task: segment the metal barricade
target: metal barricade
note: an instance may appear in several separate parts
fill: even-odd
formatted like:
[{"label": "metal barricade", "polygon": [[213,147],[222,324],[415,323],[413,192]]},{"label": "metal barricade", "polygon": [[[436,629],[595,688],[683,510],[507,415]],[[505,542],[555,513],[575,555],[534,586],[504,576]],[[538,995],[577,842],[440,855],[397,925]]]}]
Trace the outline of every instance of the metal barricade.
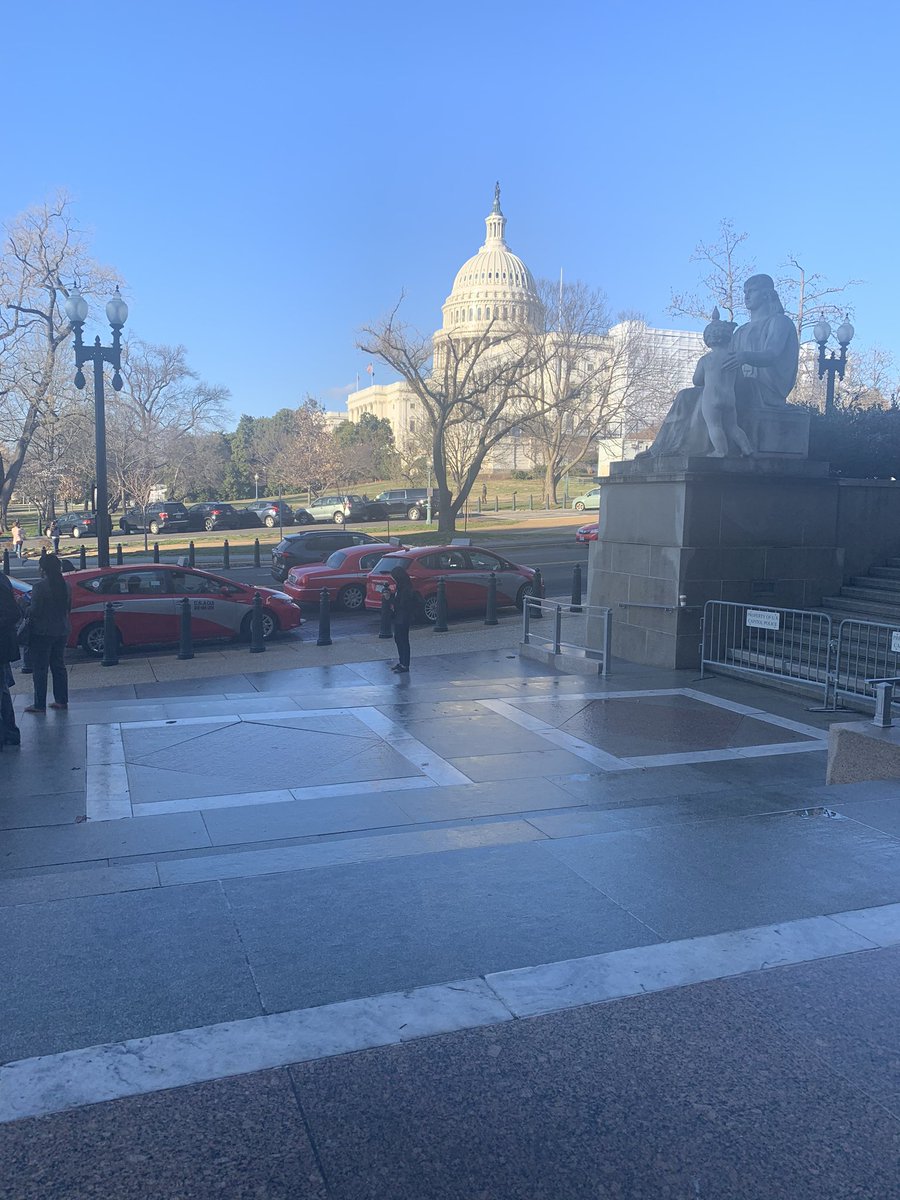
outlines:
[{"label": "metal barricade", "polygon": [[834,644],[832,638],[832,622],[827,614],[806,610],[785,609],[722,601],[707,601],[704,606],[701,640],[701,678],[708,668],[789,682],[802,686],[805,691],[821,692],[826,705],[833,672]]},{"label": "metal barricade", "polygon": [[876,703],[875,681],[900,675],[900,627],[852,618],[841,620],[838,629],[835,662],[832,685],[832,704],[837,707],[841,699],[863,699]]},{"label": "metal barricade", "polygon": [[[578,613],[572,613],[570,604],[528,596],[523,608],[523,645],[535,645],[556,655],[566,653],[598,663],[598,674],[608,675],[611,658],[611,633],[612,611],[607,607],[581,605]],[[540,609],[542,616],[553,621],[541,621],[534,625],[531,619],[532,609]]]}]

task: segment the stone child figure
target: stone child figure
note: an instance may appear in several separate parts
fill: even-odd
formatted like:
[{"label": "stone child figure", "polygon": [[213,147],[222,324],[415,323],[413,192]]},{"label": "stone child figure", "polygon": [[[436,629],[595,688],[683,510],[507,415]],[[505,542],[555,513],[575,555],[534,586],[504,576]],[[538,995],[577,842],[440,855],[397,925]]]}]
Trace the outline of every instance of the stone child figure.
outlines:
[{"label": "stone child figure", "polygon": [[735,447],[742,456],[752,456],[753,450],[745,431],[737,424],[736,391],[738,364],[732,349],[732,338],[736,326],[733,322],[721,321],[717,307],[703,333],[704,342],[711,350],[699,360],[694,372],[693,385],[701,389],[700,408],[713,449],[709,457],[727,457]]}]

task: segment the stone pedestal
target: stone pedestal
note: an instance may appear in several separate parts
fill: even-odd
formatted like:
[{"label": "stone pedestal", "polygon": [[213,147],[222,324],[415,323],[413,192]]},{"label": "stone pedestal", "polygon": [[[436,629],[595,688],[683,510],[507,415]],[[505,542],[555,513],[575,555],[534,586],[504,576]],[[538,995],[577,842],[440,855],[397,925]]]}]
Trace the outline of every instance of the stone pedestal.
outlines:
[{"label": "stone pedestal", "polygon": [[827,465],[798,458],[774,456],[749,459],[673,458],[660,457],[612,465],[611,477],[604,482],[599,519],[599,540],[591,547],[588,603],[613,609],[612,654],[633,662],[669,668],[698,667],[702,604],[712,599],[794,608],[814,607],[843,584],[843,552],[836,543],[838,482],[827,477]]}]

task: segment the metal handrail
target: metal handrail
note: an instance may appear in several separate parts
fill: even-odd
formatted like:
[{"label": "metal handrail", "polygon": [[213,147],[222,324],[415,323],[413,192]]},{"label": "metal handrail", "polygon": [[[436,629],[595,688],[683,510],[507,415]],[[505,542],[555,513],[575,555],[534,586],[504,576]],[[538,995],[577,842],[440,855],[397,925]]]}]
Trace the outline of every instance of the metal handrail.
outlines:
[{"label": "metal handrail", "polygon": [[[575,651],[600,661],[602,675],[608,675],[611,656],[611,608],[604,606],[580,605],[577,610],[567,602],[555,601],[529,596],[523,607],[523,644],[531,645],[531,639],[537,635],[532,626],[532,611],[539,608],[542,616],[546,612],[553,616],[553,636],[541,635],[541,640],[551,646],[553,654],[558,656],[564,649]],[[602,622],[602,646],[598,648],[562,640],[562,620],[564,611],[575,612],[584,617],[586,627],[591,618]]]}]

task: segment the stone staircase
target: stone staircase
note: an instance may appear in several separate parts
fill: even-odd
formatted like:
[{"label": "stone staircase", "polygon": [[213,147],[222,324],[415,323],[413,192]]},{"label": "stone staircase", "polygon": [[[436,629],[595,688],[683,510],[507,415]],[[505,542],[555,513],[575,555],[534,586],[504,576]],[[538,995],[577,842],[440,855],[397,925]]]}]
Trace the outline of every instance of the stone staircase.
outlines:
[{"label": "stone staircase", "polygon": [[850,618],[900,626],[900,558],[891,558],[885,565],[871,567],[865,575],[851,577],[849,584],[844,585],[838,595],[823,598],[821,609],[831,615],[834,621]]}]

